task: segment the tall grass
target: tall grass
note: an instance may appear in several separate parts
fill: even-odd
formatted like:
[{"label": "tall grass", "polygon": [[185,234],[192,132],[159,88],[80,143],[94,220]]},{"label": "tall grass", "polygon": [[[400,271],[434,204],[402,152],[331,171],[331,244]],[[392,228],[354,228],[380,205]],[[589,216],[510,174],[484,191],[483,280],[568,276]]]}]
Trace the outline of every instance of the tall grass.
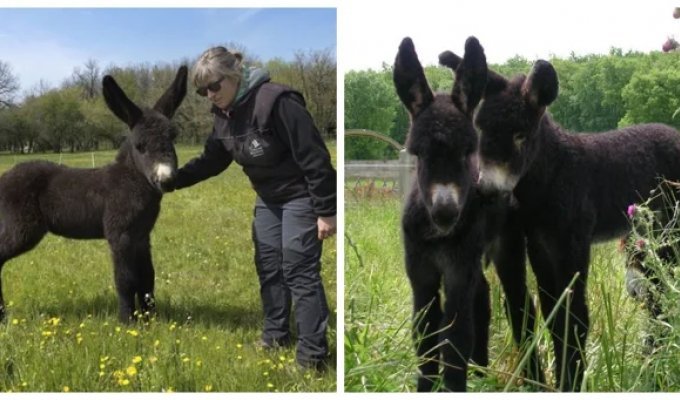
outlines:
[{"label": "tall grass", "polygon": [[[351,392],[368,391],[372,392],[415,391],[417,363],[411,337],[411,293],[404,267],[400,228],[401,201],[393,198],[388,200],[358,200],[346,203],[345,298],[345,390]],[[680,359],[677,348],[680,338],[669,339],[667,348],[650,355],[645,349],[644,340],[651,324],[643,305],[628,296],[625,283],[626,258],[616,242],[595,245],[592,252],[587,294],[590,310],[591,329],[585,348],[588,362],[583,391],[675,391],[680,389],[679,378]],[[481,371],[483,376],[469,375],[468,391],[535,391],[537,386],[528,384],[520,376],[523,355],[514,347],[511,331],[505,315],[503,294],[493,268],[485,271],[491,287],[492,315],[490,331],[490,366]],[[536,344],[548,382],[554,382],[552,367],[555,363],[551,338],[542,318],[536,329]],[[532,300],[538,305],[533,275],[529,272],[530,290],[534,295]],[[556,390],[551,384],[539,390]]]},{"label": "tall grass", "polygon": [[[166,195],[163,200],[161,213],[152,235],[152,254],[156,271],[156,296],[158,315],[148,323],[122,325],[117,322],[117,304],[108,246],[103,240],[77,241],[49,235],[32,251],[8,262],[2,270],[3,289],[8,308],[8,320],[0,326],[0,391],[182,391],[197,392],[242,391],[284,392],[295,391],[336,391],[335,368],[321,373],[301,369],[296,366],[294,348],[266,352],[253,345],[261,333],[262,315],[258,280],[254,265],[250,231],[255,194],[241,168],[234,164],[225,173],[192,187]],[[332,313],[328,340],[335,355],[336,259],[336,242],[334,238],[324,242],[322,275]],[[103,165],[114,158],[114,151],[69,155],[44,155],[39,157],[73,166],[87,167]],[[37,157],[0,155],[0,173],[20,161]],[[179,147],[180,165],[201,151],[198,147]]]}]

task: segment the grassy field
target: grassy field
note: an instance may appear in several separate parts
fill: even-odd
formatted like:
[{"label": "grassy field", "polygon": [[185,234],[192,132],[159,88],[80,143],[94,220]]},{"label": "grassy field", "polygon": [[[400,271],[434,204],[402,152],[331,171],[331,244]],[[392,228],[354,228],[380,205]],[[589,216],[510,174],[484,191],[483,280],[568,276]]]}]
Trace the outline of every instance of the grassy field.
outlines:
[{"label": "grassy field", "polygon": [[[404,267],[400,228],[401,202],[394,198],[347,201],[345,208],[346,233],[345,256],[345,390],[349,392],[376,392],[415,391],[417,363],[410,335],[411,321],[411,293]],[[643,305],[628,297],[625,288],[624,257],[615,241],[595,246],[592,256],[588,287],[591,329],[586,349],[589,364],[586,373],[584,391],[680,391],[680,343],[677,314],[671,320],[668,338],[654,354],[645,353],[643,338],[651,324]],[[481,378],[470,374],[468,391],[536,391],[536,386],[526,384],[519,378],[514,378],[521,355],[515,350],[503,308],[503,297],[493,267],[485,272],[491,285],[492,315],[490,346],[490,365]],[[549,382],[554,382],[550,366],[554,363],[549,335],[542,324],[538,329],[538,346]],[[669,304],[679,304],[675,289],[674,298]],[[531,290],[535,294],[535,283],[531,282]],[[346,199],[352,199],[352,194],[345,194]]]},{"label": "grassy field", "polygon": [[[262,315],[258,280],[254,265],[250,229],[255,195],[240,167],[234,164],[222,174],[193,187],[165,195],[161,213],[152,235],[152,252],[156,273],[156,294],[158,317],[146,324],[121,325],[117,321],[117,304],[108,247],[104,241],[76,241],[48,235],[35,250],[7,263],[2,270],[3,289],[8,308],[8,320],[0,326],[0,391],[25,392],[99,391],[206,392],[250,391],[255,392],[336,391],[336,369],[320,373],[301,370],[296,366],[294,349],[266,352],[253,346],[260,334]],[[334,237],[324,243],[322,274],[332,314],[329,337],[335,362],[336,345],[336,241]],[[0,173],[15,163],[33,158],[43,158],[73,166],[86,167],[103,165],[113,159],[115,152],[99,152],[92,154],[28,156],[0,156]],[[178,154],[180,165],[201,152],[199,147],[179,147]],[[335,146],[330,145],[331,154],[335,154]]]}]

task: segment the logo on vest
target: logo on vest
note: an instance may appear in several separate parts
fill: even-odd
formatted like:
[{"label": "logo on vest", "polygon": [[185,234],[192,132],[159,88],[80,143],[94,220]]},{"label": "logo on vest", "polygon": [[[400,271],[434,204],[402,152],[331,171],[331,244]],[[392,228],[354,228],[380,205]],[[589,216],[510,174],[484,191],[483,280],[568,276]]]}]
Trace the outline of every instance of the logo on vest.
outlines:
[{"label": "logo on vest", "polygon": [[262,146],[258,140],[257,139],[253,139],[250,144],[249,148],[249,152],[252,157],[259,157],[263,155],[264,154],[264,150]]}]

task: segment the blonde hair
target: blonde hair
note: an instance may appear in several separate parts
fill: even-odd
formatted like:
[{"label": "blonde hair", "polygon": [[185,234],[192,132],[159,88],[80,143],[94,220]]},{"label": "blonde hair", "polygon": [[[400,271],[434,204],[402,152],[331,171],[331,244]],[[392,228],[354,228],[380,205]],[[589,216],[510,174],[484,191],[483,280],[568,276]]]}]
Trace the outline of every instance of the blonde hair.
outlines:
[{"label": "blonde hair", "polygon": [[241,66],[243,57],[241,53],[237,52],[231,52],[221,45],[207,50],[199,57],[194,66],[192,72],[192,81],[196,87],[202,87],[223,78],[228,78],[236,81],[242,77]]}]

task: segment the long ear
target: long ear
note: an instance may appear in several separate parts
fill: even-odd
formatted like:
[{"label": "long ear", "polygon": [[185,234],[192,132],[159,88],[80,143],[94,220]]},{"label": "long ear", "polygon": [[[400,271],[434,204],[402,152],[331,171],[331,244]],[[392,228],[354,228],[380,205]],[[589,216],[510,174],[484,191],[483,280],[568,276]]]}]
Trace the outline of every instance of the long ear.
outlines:
[{"label": "long ear", "polygon": [[556,71],[550,63],[544,60],[537,60],[530,73],[522,86],[522,94],[527,102],[529,104],[535,108],[539,108],[544,107],[552,103],[556,98],[558,94],[558,89],[559,85]]},{"label": "long ear", "polygon": [[501,75],[490,69],[487,69],[487,84],[486,89],[484,94],[485,96],[497,93],[505,89],[509,81]]},{"label": "long ear", "polygon": [[106,75],[103,79],[103,93],[105,101],[108,107],[114,114],[131,128],[137,123],[143,114],[142,110],[138,107],[130,100],[128,98],[116,82],[110,75]]},{"label": "long ear", "polygon": [[464,58],[460,62],[456,70],[456,80],[452,92],[452,99],[461,111],[467,115],[471,115],[474,109],[480,101],[487,83],[487,66],[484,51],[478,40],[474,37],[469,37],[466,41]]},{"label": "long ear", "polygon": [[439,63],[444,66],[448,67],[455,71],[461,63],[462,58],[448,50],[443,52],[439,56]]},{"label": "long ear", "polygon": [[188,70],[186,66],[181,66],[178,70],[174,81],[172,84],[155,104],[153,109],[160,112],[168,118],[172,118],[176,110],[180,105],[186,95],[187,85],[187,78]]},{"label": "long ear", "polygon": [[434,100],[434,96],[428,84],[421,64],[418,59],[412,40],[407,37],[402,40],[395,61],[393,73],[393,79],[397,93],[403,103],[411,115],[415,116],[428,106]]}]

